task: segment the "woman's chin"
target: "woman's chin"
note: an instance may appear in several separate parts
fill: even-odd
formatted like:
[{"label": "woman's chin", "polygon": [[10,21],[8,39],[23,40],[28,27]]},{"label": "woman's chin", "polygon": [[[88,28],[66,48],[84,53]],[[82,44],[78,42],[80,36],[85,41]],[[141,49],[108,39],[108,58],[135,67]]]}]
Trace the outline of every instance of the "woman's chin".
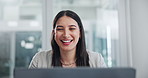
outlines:
[{"label": "woman's chin", "polygon": [[62,47],[61,50],[67,52],[67,51],[71,51],[75,49],[74,48],[68,47]]}]

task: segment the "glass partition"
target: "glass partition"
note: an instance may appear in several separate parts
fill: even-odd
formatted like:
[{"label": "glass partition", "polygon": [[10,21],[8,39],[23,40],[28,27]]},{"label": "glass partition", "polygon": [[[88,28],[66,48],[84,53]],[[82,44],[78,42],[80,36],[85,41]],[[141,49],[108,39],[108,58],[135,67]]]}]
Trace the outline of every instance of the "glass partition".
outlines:
[{"label": "glass partition", "polygon": [[9,73],[10,67],[10,49],[11,45],[10,47],[11,39],[10,41],[11,37],[10,34],[6,32],[1,32],[0,35],[0,46],[1,44],[0,49],[0,78],[6,77],[9,76],[10,72]]},{"label": "glass partition", "polygon": [[23,68],[25,68],[23,67],[28,68],[28,66],[31,60],[35,53],[40,51],[41,49],[41,32],[38,31],[34,32],[32,31],[28,32],[24,32],[20,31],[22,32],[16,32],[16,41],[15,43],[16,45],[15,44],[16,48],[15,52],[16,50],[15,57],[15,67]]},{"label": "glass partition", "polygon": [[42,37],[41,33],[42,27],[42,0],[0,0],[0,78],[13,78],[13,72],[14,68],[28,68],[28,66],[32,58],[35,53],[41,50],[41,41]]}]

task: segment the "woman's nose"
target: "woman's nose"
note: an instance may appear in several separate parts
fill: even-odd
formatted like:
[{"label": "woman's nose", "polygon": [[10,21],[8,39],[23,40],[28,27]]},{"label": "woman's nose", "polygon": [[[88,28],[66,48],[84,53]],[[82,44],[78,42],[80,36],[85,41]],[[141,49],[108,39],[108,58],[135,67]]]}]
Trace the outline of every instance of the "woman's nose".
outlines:
[{"label": "woman's nose", "polygon": [[64,38],[68,38],[69,36],[69,31],[68,30],[64,30],[63,36]]}]

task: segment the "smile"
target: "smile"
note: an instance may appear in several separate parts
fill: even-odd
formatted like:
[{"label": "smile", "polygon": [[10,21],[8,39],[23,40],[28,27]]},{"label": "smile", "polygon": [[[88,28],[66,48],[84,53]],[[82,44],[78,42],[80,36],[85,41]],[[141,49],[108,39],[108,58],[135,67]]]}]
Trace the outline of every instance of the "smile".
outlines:
[{"label": "smile", "polygon": [[70,45],[73,40],[61,40],[61,42],[65,45]]}]

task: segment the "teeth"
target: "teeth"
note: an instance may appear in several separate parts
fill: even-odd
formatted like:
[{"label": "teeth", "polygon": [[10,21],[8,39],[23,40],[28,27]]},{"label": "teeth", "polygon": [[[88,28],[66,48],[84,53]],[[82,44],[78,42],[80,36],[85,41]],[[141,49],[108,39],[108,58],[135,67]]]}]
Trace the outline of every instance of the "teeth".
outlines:
[{"label": "teeth", "polygon": [[71,40],[66,41],[62,40],[64,42],[70,42]]}]

